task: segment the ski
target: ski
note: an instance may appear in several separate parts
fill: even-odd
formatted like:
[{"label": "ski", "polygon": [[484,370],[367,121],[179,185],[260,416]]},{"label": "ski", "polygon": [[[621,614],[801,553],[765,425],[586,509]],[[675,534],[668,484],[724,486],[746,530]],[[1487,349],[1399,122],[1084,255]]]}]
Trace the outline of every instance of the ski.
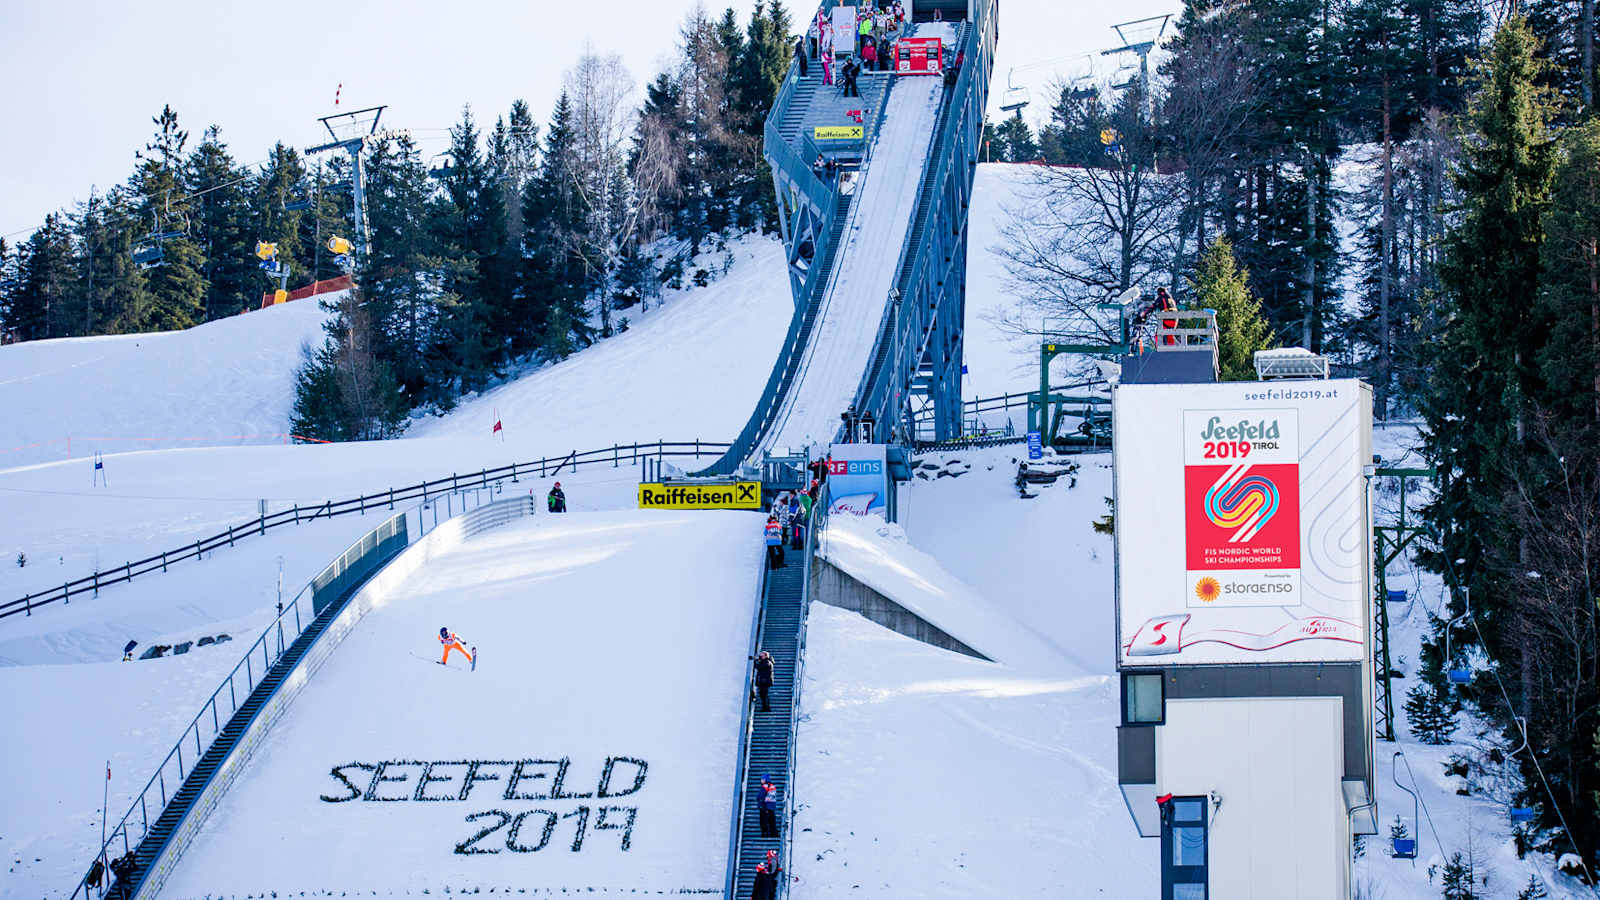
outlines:
[{"label": "ski", "polygon": [[472,654],[470,661],[470,669],[475,672],[476,665],[476,661],[478,657],[478,649],[474,646],[471,650]]}]

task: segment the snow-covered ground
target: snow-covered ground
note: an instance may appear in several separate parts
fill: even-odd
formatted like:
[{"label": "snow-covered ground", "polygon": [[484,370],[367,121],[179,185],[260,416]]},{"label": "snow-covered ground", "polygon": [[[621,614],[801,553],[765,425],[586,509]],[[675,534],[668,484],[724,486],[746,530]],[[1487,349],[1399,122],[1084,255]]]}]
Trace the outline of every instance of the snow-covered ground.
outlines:
[{"label": "snow-covered ground", "polygon": [[1090,530],[1110,491],[1109,457],[1084,457],[1075,488],[1067,477],[1022,501],[1013,486],[1014,453],[999,448],[956,455],[973,465],[963,477],[911,482],[902,492],[905,527],[834,517],[822,541],[827,558],[996,660],[993,664],[918,643],[848,612],[814,603],[810,622],[797,771],[793,897],[1149,897],[1159,892],[1154,844],[1137,838],[1116,785],[1117,688],[1113,673],[1111,540]]},{"label": "snow-covered ground", "polygon": [[225,318],[184,331],[23,342],[0,347],[0,467],[138,450],[200,446],[285,443],[293,397],[294,372],[301,362],[301,344],[321,345],[325,315],[317,300],[303,300]]},{"label": "snow-covered ground", "polygon": [[[793,308],[783,273],[782,248],[774,238],[749,237],[730,242],[733,264],[727,275],[704,289],[672,292],[622,334],[462,405],[448,416],[418,420],[405,440],[329,445],[207,447],[112,454],[104,460],[107,486],[92,487],[94,469],[87,458],[0,469],[0,599],[11,599],[216,534],[257,516],[263,500],[270,512],[537,458],[649,439],[729,441],[741,428],[763,385]],[[41,656],[49,641],[17,649],[6,642],[115,618],[117,630],[135,625],[138,639],[190,622],[193,617],[144,622],[133,597],[147,583],[154,605],[190,606],[216,619],[238,615],[240,593],[258,599],[262,588],[276,588],[277,556],[285,557],[285,583],[297,586],[319,570],[334,552],[373,526],[369,519],[350,517],[246,538],[225,554],[243,553],[243,569],[208,580],[198,574],[185,604],[170,604],[159,579],[109,588],[68,615],[61,606],[0,624],[0,661],[112,659],[122,640],[95,643],[92,655]],[[150,429],[177,434],[229,413],[225,402],[196,406],[187,402],[192,383],[151,377],[142,386]],[[177,344],[211,328],[215,335],[189,369],[225,369],[233,357],[250,353],[255,331],[207,327],[160,337]],[[31,418],[7,417],[0,423],[0,442],[31,433],[51,416],[43,404]],[[74,406],[76,416],[116,418],[119,399],[91,392]],[[274,375],[277,393],[290,398],[300,338],[295,337]],[[34,388],[66,404],[75,381],[39,375]],[[269,323],[292,309],[315,310],[313,304],[291,304],[217,323],[230,326],[260,316]],[[634,483],[637,470],[589,469],[584,478]],[[54,342],[70,357],[88,352],[99,339]],[[82,635],[56,641],[56,649],[87,648]],[[518,488],[545,492],[551,480],[524,481]],[[594,508],[582,490],[571,497],[574,509]],[[496,409],[506,426],[499,436],[491,432]],[[174,565],[175,574],[207,565],[191,562]],[[237,418],[226,423],[233,430],[249,424]],[[12,564],[20,553],[28,565]]]},{"label": "snow-covered ground", "polygon": [[[830,442],[839,429],[839,415],[853,400],[871,356],[898,271],[899,253],[911,224],[944,88],[937,78],[897,78],[892,81],[882,122],[861,179],[812,336],[808,343],[797,379],[787,394],[761,448],[804,447]],[[916,35],[954,37],[949,23],[931,23],[914,28]]]},{"label": "snow-covered ground", "polygon": [[[517,886],[549,892],[716,889],[723,876],[731,774],[745,689],[742,682],[761,548],[752,535],[752,516],[735,512],[671,513],[633,511],[542,516],[485,533],[432,560],[353,630],[274,730],[186,852],[162,896],[180,898],[327,891],[417,892]],[[438,627],[445,624],[480,652],[475,671],[458,654],[448,669],[439,667]]]}]

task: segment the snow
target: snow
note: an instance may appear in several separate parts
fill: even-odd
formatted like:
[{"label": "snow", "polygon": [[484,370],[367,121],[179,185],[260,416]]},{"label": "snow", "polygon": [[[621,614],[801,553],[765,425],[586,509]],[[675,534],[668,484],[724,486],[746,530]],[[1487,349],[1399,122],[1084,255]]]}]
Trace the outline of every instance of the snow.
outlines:
[{"label": "snow", "polygon": [[[467,891],[513,884],[547,891],[717,889],[723,882],[732,773],[745,688],[743,674],[761,550],[753,516],[734,512],[632,512],[547,515],[489,532],[435,558],[357,625],[281,720],[180,861],[161,896],[179,899],[309,891]],[[475,672],[457,655],[448,670],[437,665],[441,623],[480,649]],[[390,767],[377,791],[352,800],[335,767],[364,793],[373,785],[374,766],[383,761],[418,761]],[[501,820],[527,813],[516,836],[503,827],[459,850],[474,834]],[[614,764],[611,797],[596,794],[608,757],[641,761]],[[505,799],[517,760],[552,760],[527,764],[513,799]],[[417,801],[423,762],[436,761],[423,796],[446,800]],[[478,778],[498,779],[464,784],[468,762],[479,760]],[[536,850],[548,817],[557,816],[549,844]],[[575,845],[580,820],[586,816],[586,836]],[[634,809],[631,834],[622,829]]]},{"label": "snow", "polygon": [[321,345],[325,316],[316,299],[278,305],[218,320],[185,331],[33,341],[0,346],[0,408],[6,411],[0,426],[0,466],[11,467],[50,460],[140,449],[286,442],[295,374],[302,344]]},{"label": "snow", "polygon": [[801,363],[801,369],[760,449],[807,446],[830,443],[839,429],[839,415],[851,404],[873,352],[889,296],[898,274],[900,250],[910,228],[944,89],[940,79],[929,77],[894,78],[886,103],[885,115],[851,207],[850,217],[813,333]]},{"label": "snow", "polygon": [[1003,447],[965,455],[973,469],[961,477],[910,482],[906,531],[869,519],[832,518],[822,543],[831,561],[1000,662],[990,663],[924,645],[848,612],[812,603],[797,759],[793,896],[798,900],[839,896],[984,897],[1041,896],[1108,897],[1154,897],[1159,888],[1155,843],[1138,839],[1116,785],[1117,688],[1112,666],[1110,542],[1088,528],[1110,488],[1110,471],[1089,460],[1075,488],[1065,478],[1026,502],[1015,495],[1012,457]]}]

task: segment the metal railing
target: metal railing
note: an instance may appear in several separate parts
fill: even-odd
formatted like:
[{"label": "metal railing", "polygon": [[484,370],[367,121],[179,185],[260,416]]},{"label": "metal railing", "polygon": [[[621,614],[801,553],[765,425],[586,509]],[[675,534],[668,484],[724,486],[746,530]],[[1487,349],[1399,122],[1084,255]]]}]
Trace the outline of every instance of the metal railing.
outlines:
[{"label": "metal railing", "polygon": [[738,853],[743,833],[746,815],[745,790],[749,775],[749,747],[753,726],[753,704],[750,694],[753,683],[753,668],[765,616],[765,581],[769,571],[769,562],[763,552],[756,582],[756,614],[752,619],[752,627],[749,641],[743,691],[740,696],[743,710],[735,766],[735,781],[732,793],[732,809],[726,867],[727,879],[726,897],[733,898],[736,890],[738,875]]},{"label": "metal railing", "polygon": [[[448,494],[448,504],[439,497],[395,515],[359,539],[300,590],[271,623],[205,703],[123,817],[113,827],[95,860],[101,867],[101,880],[90,886],[87,870],[71,894],[71,900],[104,898],[113,888],[109,865],[113,848],[120,843],[123,856],[139,847],[168,804],[238,710],[331,601],[362,584],[412,542],[407,517],[416,516],[418,540],[455,516],[463,516],[463,536],[467,538],[536,512],[537,507],[530,496],[495,500],[496,491],[470,488]],[[225,691],[229,713],[220,712]],[[436,515],[442,505],[448,512],[443,520]],[[191,757],[185,751],[192,742],[195,749]],[[131,834],[133,827],[140,829],[137,839]],[[425,512],[434,511],[431,523]],[[174,776],[169,790],[168,775]]]},{"label": "metal railing", "polygon": [[[406,513],[399,513],[361,537],[286,604],[203,705],[120,820],[113,827],[95,859],[101,870],[95,885],[90,885],[90,870],[81,877],[71,896],[103,897],[111,888],[110,862],[114,847],[120,842],[123,856],[137,848],[221,731],[298,638],[313,623],[324,604],[318,606],[318,598],[327,596],[317,586],[339,583],[341,574],[360,572],[362,579],[408,544]],[[135,826],[140,829],[136,837],[131,832]]]},{"label": "metal railing", "polygon": [[785,795],[785,808],[781,823],[783,847],[779,857],[787,875],[782,881],[781,896],[787,898],[789,889],[796,877],[793,871],[796,804],[795,800],[796,784],[798,726],[801,720],[801,700],[805,664],[809,616],[811,573],[820,535],[826,528],[830,498],[829,486],[824,482],[811,511],[811,520],[807,529],[802,578],[801,610],[791,698],[791,719],[788,743],[789,755]]},{"label": "metal railing", "polygon": [[157,571],[165,572],[169,565],[203,556],[252,535],[264,535],[269,529],[382,508],[393,511],[395,504],[423,500],[461,490],[486,487],[507,479],[514,483],[521,477],[545,477],[608,462],[614,467],[648,458],[720,456],[731,444],[699,440],[670,442],[661,441],[621,445],[524,462],[440,478],[362,496],[282,510],[229,526],[226,530],[167,551],[71,581],[0,604],[0,619],[15,615],[31,616],[32,609],[85,594],[97,595],[99,589]]}]

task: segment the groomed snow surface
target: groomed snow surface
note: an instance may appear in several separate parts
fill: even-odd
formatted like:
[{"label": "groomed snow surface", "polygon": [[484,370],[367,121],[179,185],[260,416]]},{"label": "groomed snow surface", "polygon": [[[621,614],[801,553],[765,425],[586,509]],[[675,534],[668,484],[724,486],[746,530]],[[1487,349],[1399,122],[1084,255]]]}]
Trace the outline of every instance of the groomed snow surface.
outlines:
[{"label": "groomed snow surface", "polygon": [[1154,845],[1137,838],[1116,785],[1117,686],[1113,674],[1111,540],[1090,530],[1110,489],[1109,456],[1084,456],[1076,488],[1065,478],[1023,501],[1013,488],[1013,448],[945,455],[973,464],[963,477],[909,483],[902,493],[902,527],[876,519],[831,518],[822,552],[842,569],[997,661],[992,663],[921,644],[844,610],[812,604],[795,793],[794,897],[1154,897],[1160,892]]},{"label": "groomed snow surface", "polygon": [[884,117],[859,184],[826,293],[797,378],[788,393],[763,448],[802,447],[831,442],[839,427],[839,415],[851,404],[870,360],[882,320],[898,271],[899,255],[912,221],[944,90],[941,78],[903,77],[891,81]]},{"label": "groomed snow surface", "polygon": [[[731,782],[745,688],[742,681],[761,552],[752,515],[735,512],[632,512],[545,515],[486,533],[431,561],[355,628],[290,708],[182,858],[162,897],[189,898],[334,893],[470,892],[524,887],[531,894],[718,893],[724,876]],[[442,624],[480,650],[475,672],[457,653],[448,668],[438,665]]]}]

